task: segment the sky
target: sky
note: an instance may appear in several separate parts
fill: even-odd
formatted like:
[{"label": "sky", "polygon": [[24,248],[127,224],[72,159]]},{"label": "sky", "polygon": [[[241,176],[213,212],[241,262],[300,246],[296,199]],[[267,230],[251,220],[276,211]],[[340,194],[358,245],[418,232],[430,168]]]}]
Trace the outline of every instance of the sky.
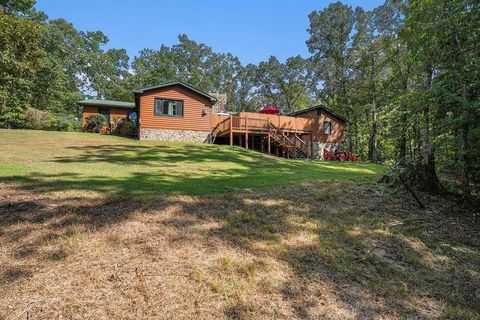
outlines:
[{"label": "sky", "polygon": [[[178,34],[186,34],[194,41],[207,44],[215,51],[224,53],[229,52],[239,57],[243,64],[256,63],[266,60],[273,54],[281,61],[291,56],[300,55],[306,58],[309,54],[305,42],[309,36],[307,30],[309,24],[308,14],[315,10],[321,10],[334,1],[312,0],[202,0],[156,0],[37,0],[36,8],[46,13],[50,19],[63,18],[72,23],[80,31],[101,31],[107,35],[110,41],[107,48],[125,48],[131,59],[143,48],[158,49],[163,44],[169,46],[178,43]],[[342,2],[354,7],[359,6],[369,10],[383,3],[383,0],[343,0]]]}]

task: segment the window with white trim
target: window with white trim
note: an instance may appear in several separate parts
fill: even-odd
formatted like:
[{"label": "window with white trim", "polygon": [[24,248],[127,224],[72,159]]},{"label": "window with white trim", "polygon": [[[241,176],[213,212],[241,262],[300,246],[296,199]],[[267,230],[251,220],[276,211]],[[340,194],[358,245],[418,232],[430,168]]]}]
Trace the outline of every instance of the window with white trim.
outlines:
[{"label": "window with white trim", "polygon": [[154,110],[154,114],[158,116],[172,116],[183,117],[183,102],[182,100],[178,100],[161,98],[155,98]]}]

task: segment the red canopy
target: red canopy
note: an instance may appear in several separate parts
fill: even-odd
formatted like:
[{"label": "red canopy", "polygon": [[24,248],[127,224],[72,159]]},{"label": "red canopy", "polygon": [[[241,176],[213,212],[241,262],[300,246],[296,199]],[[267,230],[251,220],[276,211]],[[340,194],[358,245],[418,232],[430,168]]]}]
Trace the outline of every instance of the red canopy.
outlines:
[{"label": "red canopy", "polygon": [[272,105],[270,105],[263,107],[259,112],[259,113],[268,114],[278,114],[280,111],[277,107]]}]

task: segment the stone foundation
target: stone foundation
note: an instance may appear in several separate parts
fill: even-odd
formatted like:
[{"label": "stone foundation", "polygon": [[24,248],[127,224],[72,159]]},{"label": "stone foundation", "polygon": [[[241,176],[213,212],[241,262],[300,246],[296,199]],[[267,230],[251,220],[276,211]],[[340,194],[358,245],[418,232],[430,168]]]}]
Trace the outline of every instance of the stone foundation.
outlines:
[{"label": "stone foundation", "polygon": [[196,142],[205,142],[207,139],[210,133],[209,131],[200,131],[182,130],[160,129],[140,128],[139,137],[140,140],[146,140],[169,141]]},{"label": "stone foundation", "polygon": [[324,149],[331,151],[339,150],[343,150],[343,145],[340,143],[333,143],[317,142],[313,142],[312,150],[313,152],[313,158],[316,159],[322,159],[323,161],[323,153]]}]

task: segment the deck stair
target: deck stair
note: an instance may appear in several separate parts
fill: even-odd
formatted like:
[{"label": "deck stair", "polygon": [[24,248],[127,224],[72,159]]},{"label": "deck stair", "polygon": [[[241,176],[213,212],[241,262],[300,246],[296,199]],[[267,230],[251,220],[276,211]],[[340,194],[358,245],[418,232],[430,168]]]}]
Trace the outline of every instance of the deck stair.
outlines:
[{"label": "deck stair", "polygon": [[[306,138],[311,136],[308,131],[299,130],[295,128],[280,128],[272,123],[269,119],[264,119],[230,116],[219,121],[210,134],[206,142],[211,143],[215,143],[217,137],[230,137],[230,144],[233,144],[233,137],[246,135],[246,140],[248,141],[248,135],[262,136],[262,150],[264,145],[269,146],[266,148],[270,154],[270,150],[275,150],[275,154],[288,158],[297,159],[308,159],[310,156],[310,144]],[[246,142],[247,147],[249,142]]]},{"label": "deck stair", "polygon": [[269,133],[273,145],[278,148],[282,152],[284,157],[296,159],[303,158],[309,158],[309,153],[307,143],[300,138],[297,134],[293,133],[289,134],[273,126]]}]

